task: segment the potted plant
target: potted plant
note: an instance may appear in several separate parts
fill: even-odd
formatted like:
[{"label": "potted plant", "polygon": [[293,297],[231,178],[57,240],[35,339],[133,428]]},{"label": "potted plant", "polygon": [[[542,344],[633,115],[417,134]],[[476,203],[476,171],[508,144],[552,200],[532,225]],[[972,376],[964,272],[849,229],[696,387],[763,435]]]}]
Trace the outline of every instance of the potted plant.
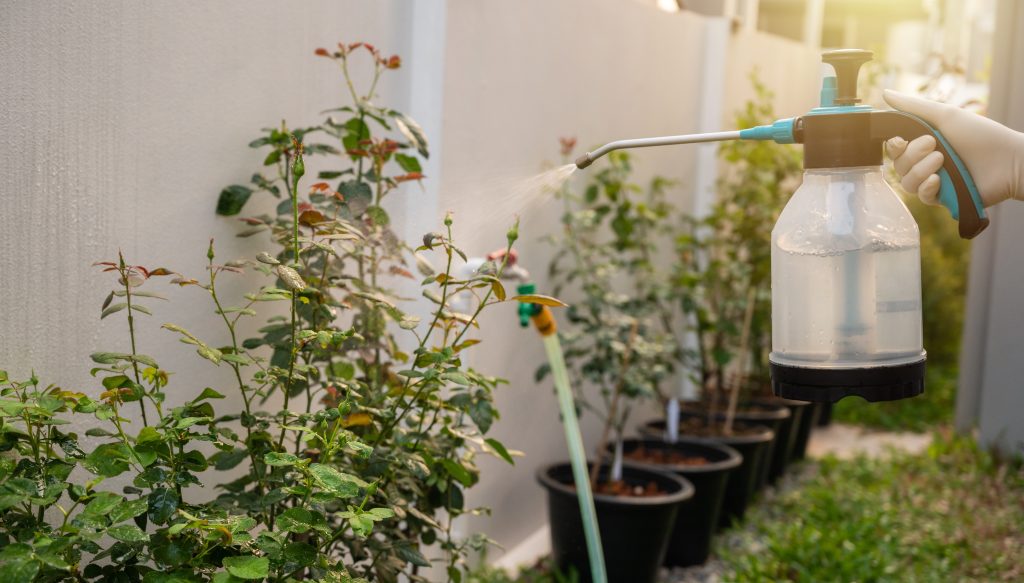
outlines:
[{"label": "potted plant", "polygon": [[[780,476],[790,456],[804,416],[805,403],[771,398],[767,375],[767,354],[770,343],[770,234],[790,181],[800,177],[798,153],[762,143],[726,142],[720,151],[728,166],[719,186],[720,197],[706,218],[690,220],[678,239],[677,291],[696,331],[696,354],[689,360],[697,371],[695,381],[702,389],[702,401],[683,413],[685,431],[696,431],[728,439],[745,454],[745,466],[733,476],[728,516],[741,517],[745,507],[744,494],[757,489],[769,479]],[[756,96],[736,118],[740,128],[771,118],[770,93],[754,78]],[[733,435],[738,420],[768,426],[777,436],[765,445],[735,442]],[[754,483],[742,487],[738,481],[751,474]]]},{"label": "potted plant", "polygon": [[[670,325],[668,277],[660,276],[655,261],[658,240],[667,238],[663,225],[672,211],[663,198],[667,180],[655,179],[646,191],[628,181],[631,169],[628,155],[614,152],[605,168],[595,173],[579,195],[565,187],[557,195],[565,206],[562,236],[552,238],[558,249],[549,269],[557,295],[568,293],[573,297],[562,332],[566,361],[578,386],[577,405],[581,411],[599,416],[604,424],[591,475],[610,580],[653,581],[666,553],[674,525],[673,520],[681,502],[693,495],[693,488],[676,472],[664,472],[688,460],[709,466],[733,454],[715,449],[700,450],[710,458],[673,458],[666,463],[648,459],[646,466],[623,462],[626,451],[637,455],[638,440],[624,440],[630,414],[639,399],[655,398],[673,369],[677,347]],[[565,523],[568,514],[578,516],[576,497],[568,485],[568,464],[559,464],[540,470],[539,479],[548,491],[555,561],[588,575],[585,557],[576,551],[582,532],[577,518]],[[690,523],[689,513],[685,509],[675,523]],[[583,382],[593,385],[594,393],[580,387]],[[562,151],[568,157],[571,146]]]},{"label": "potted plant", "polygon": [[[447,215],[442,228],[409,245],[392,230],[386,203],[404,183],[423,180],[421,161],[428,156],[428,143],[418,124],[400,112],[379,104],[375,91],[379,78],[402,65],[398,56],[385,56],[369,43],[355,43],[315,52],[339,68],[350,102],[331,111],[319,125],[292,131],[295,141],[286,140],[284,128],[269,128],[249,146],[265,151],[264,171],[253,174],[250,184],[226,187],[216,209],[221,215],[236,215],[254,192],[280,198],[296,175],[291,169],[303,154],[321,159],[318,181],[282,200],[273,213],[245,217],[243,236],[268,233],[271,252],[259,254],[265,271],[277,275],[278,287],[298,292],[286,315],[274,318],[243,346],[248,349],[266,347],[285,387],[284,404],[308,410],[318,403],[331,407],[348,403],[343,426],[366,446],[331,458],[331,468],[356,475],[375,486],[374,495],[390,501],[394,516],[381,518],[372,537],[356,529],[337,531],[329,546],[352,563],[351,571],[372,581],[460,579],[466,558],[489,541],[482,533],[460,540],[451,525],[460,515],[484,511],[466,506],[464,493],[480,480],[474,457],[483,452],[513,463],[512,452],[486,434],[498,416],[492,393],[504,381],[463,366],[462,355],[480,341],[478,317],[483,309],[507,299],[500,279],[506,260],[488,262],[468,276],[458,266],[468,258],[452,239],[452,214]],[[430,310],[424,321],[409,313],[397,290],[419,281]],[[307,450],[318,456],[319,444],[305,439],[289,440],[278,434],[272,443],[297,455]],[[349,70],[354,59],[369,60],[373,72],[363,85]],[[515,226],[507,233],[504,258],[519,234]],[[288,341],[297,333],[301,348],[290,348]],[[346,323],[343,333],[330,331],[337,321]],[[439,256],[441,268],[435,268],[427,255]],[[444,575],[423,571],[436,566]],[[463,298],[458,310],[453,300]]]},{"label": "potted plant", "polygon": [[[737,247],[737,255],[750,266],[749,285],[754,288],[749,347],[750,356],[744,355],[748,372],[738,379],[745,397],[758,405],[777,408],[783,405],[791,411],[790,420],[780,423],[778,445],[773,453],[769,477],[773,481],[782,474],[790,458],[802,457],[815,417],[817,408],[806,402],[773,397],[768,370],[768,356],[771,344],[770,246],[772,229],[789,196],[798,186],[802,176],[802,161],[799,149],[761,142],[736,140],[722,143],[719,153],[727,169],[719,184],[720,208],[713,215],[711,228],[733,233],[728,243]],[[765,87],[754,72],[750,80],[755,95],[736,116],[736,127],[748,127],[771,122],[776,118],[772,105],[773,94]],[[742,209],[741,213],[731,213],[730,209]]]}]

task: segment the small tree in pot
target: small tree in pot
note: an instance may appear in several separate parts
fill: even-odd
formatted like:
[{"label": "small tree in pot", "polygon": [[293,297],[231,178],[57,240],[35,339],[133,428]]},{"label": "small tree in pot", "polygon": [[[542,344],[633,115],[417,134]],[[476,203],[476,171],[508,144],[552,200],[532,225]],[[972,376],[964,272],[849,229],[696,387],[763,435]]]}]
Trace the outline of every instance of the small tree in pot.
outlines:
[{"label": "small tree in pot", "polygon": [[[656,178],[646,190],[628,181],[631,170],[628,154],[612,153],[608,166],[595,173],[580,195],[565,187],[557,195],[565,207],[562,235],[550,239],[559,248],[549,268],[557,294],[569,293],[573,299],[567,313],[567,325],[561,328],[566,361],[577,386],[576,403],[581,413],[598,415],[603,422],[601,441],[590,474],[610,580],[653,581],[665,552],[679,503],[693,494],[691,486],[677,477],[623,464],[623,434],[637,400],[657,397],[660,383],[672,373],[678,344],[671,335],[668,279],[659,275],[656,265],[656,238],[668,241],[663,222],[672,210],[664,199],[666,180]],[[582,536],[574,492],[566,484],[569,477],[565,463],[541,471],[540,480],[549,492],[554,552],[561,566],[573,565],[586,576],[586,558],[575,551]],[[614,442],[611,464],[604,464],[607,442]],[[538,370],[538,381],[548,371],[546,366]],[[589,392],[582,384],[594,385],[596,395]]]}]

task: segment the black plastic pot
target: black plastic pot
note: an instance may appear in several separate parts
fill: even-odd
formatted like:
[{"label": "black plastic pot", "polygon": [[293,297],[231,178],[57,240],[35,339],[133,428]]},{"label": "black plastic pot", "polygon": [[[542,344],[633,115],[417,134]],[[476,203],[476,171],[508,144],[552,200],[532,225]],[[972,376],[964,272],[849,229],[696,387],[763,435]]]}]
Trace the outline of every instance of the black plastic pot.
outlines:
[{"label": "black plastic pot", "polygon": [[[753,402],[743,402],[738,405],[734,420],[762,425],[771,429],[775,438],[769,441],[767,451],[761,460],[756,474],[757,478],[755,491],[760,491],[770,480],[772,473],[772,468],[776,463],[775,455],[778,450],[781,455],[787,456],[778,460],[784,468],[790,445],[790,433],[792,415],[787,407],[782,405]],[[705,413],[689,410],[684,410],[681,415],[705,416]],[[721,411],[717,413],[718,420],[724,420],[726,416],[726,411]]]},{"label": "black plastic pot", "polygon": [[[773,484],[784,474],[789,463],[803,457],[810,431],[808,423],[812,419],[814,406],[811,402],[786,399],[774,397],[752,399],[754,405],[775,408],[781,406],[787,408],[790,413],[789,418],[782,421],[779,428],[769,469],[768,481]],[[795,453],[797,447],[801,447],[801,454],[798,459]],[[803,442],[799,441],[802,434]]]},{"label": "black plastic pot", "polygon": [[[627,454],[641,446],[648,450],[671,450],[686,456],[701,456],[708,462],[701,465],[675,465],[653,464],[626,459],[624,464],[629,466],[670,472],[683,477],[691,482],[695,489],[694,496],[681,506],[669,543],[664,564],[671,567],[684,567],[703,564],[709,556],[712,537],[718,523],[730,473],[741,465],[743,457],[736,450],[725,445],[684,437],[673,443],[667,443],[660,439],[628,439],[623,441],[623,452]],[[615,445],[609,445],[610,455]]]},{"label": "black plastic pot", "polygon": [[[774,432],[765,426],[743,422],[737,422],[736,427],[745,429],[756,428],[757,431],[740,435],[705,437],[701,436],[681,435],[680,438],[697,442],[719,444],[728,446],[740,453],[742,458],[741,464],[729,474],[725,489],[725,494],[718,522],[718,527],[726,527],[742,519],[748,506],[757,490],[758,474],[768,451],[768,447],[774,439]],[[665,420],[653,420],[644,424],[640,429],[641,435],[646,438],[665,440]],[[690,416],[687,412],[680,416]]]},{"label": "black plastic pot", "polygon": [[817,426],[822,427],[826,427],[830,425],[832,421],[833,403],[831,402],[820,402],[816,404],[819,411]]},{"label": "black plastic pot", "polygon": [[808,445],[813,429],[818,426],[823,403],[816,403],[811,406],[806,408],[803,413],[802,419],[797,431],[791,456],[791,461],[798,461],[805,458]]},{"label": "black plastic pot", "polygon": [[[642,486],[654,481],[667,495],[634,498],[595,494],[594,498],[609,583],[627,582],[652,583],[656,581],[681,504],[694,495],[694,487],[685,479],[669,473],[634,467],[623,467],[623,478],[627,483]],[[559,463],[539,469],[537,480],[548,491],[548,505],[553,557],[562,573],[573,569],[580,574],[580,583],[592,581],[578,498],[573,484],[571,464]],[[602,467],[598,480],[606,479],[608,467]]]}]

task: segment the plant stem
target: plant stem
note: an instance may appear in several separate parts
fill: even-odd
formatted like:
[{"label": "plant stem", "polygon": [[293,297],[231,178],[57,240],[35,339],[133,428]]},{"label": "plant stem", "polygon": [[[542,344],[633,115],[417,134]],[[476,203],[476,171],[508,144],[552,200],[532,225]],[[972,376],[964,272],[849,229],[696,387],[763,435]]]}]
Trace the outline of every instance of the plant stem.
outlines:
[{"label": "plant stem", "polygon": [[[132,365],[136,384],[141,388],[141,377],[136,359],[137,353],[132,301],[130,280],[123,256],[119,251],[119,257],[120,271],[124,287],[127,307],[127,317],[131,349],[132,361]],[[148,421],[144,401],[140,396],[139,403],[143,424],[148,426]]]},{"label": "plant stem", "polygon": [[[244,406],[247,419],[243,424],[246,434],[246,439],[245,443],[258,485],[258,494],[262,495],[266,487],[261,465],[257,463],[255,456],[251,449],[251,421],[252,417],[250,399],[240,372],[240,363],[230,362],[232,367]],[[220,314],[230,334],[233,354],[239,354],[237,339],[234,323],[228,318],[216,293],[216,271],[211,257],[208,266],[210,273],[210,282],[209,291],[218,313]]]},{"label": "plant stem", "polygon": [[729,385],[730,396],[723,430],[724,436],[732,433],[734,419],[738,402],[739,386],[745,367],[746,353],[749,340],[756,292],[756,287],[751,285],[748,291],[739,351],[736,367],[735,381]]},{"label": "plant stem", "polygon": [[624,424],[625,420],[620,424],[616,418],[621,397],[625,387],[626,375],[629,369],[633,352],[632,348],[638,332],[638,324],[635,319],[632,324],[618,379],[600,439],[597,446],[595,463],[591,469],[590,480],[592,490],[596,488],[600,469],[604,457],[609,435],[613,424],[620,425]]},{"label": "plant stem", "polygon": [[[283,411],[287,415],[290,398],[295,364],[298,352],[297,333],[297,305],[296,290],[292,288],[290,307],[290,351],[288,373],[284,386],[284,396]],[[294,263],[298,266],[300,253],[299,246],[299,228],[298,197],[297,193],[298,179],[291,180],[291,157],[287,156],[285,166],[285,179],[288,186],[292,204],[292,219],[293,223],[292,236],[292,251]],[[287,430],[282,426],[278,441],[278,448],[282,447]],[[297,151],[296,155],[301,156],[301,152]]]}]

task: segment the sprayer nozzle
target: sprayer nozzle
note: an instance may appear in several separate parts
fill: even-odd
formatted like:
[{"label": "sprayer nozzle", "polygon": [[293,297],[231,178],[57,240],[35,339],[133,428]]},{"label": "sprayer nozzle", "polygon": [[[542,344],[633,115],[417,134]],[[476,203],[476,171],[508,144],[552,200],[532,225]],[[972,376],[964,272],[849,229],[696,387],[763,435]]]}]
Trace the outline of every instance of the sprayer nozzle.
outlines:
[{"label": "sprayer nozzle", "polygon": [[583,169],[587,167],[593,163],[593,159],[591,158],[591,154],[588,152],[575,160],[575,164],[578,169]]}]

